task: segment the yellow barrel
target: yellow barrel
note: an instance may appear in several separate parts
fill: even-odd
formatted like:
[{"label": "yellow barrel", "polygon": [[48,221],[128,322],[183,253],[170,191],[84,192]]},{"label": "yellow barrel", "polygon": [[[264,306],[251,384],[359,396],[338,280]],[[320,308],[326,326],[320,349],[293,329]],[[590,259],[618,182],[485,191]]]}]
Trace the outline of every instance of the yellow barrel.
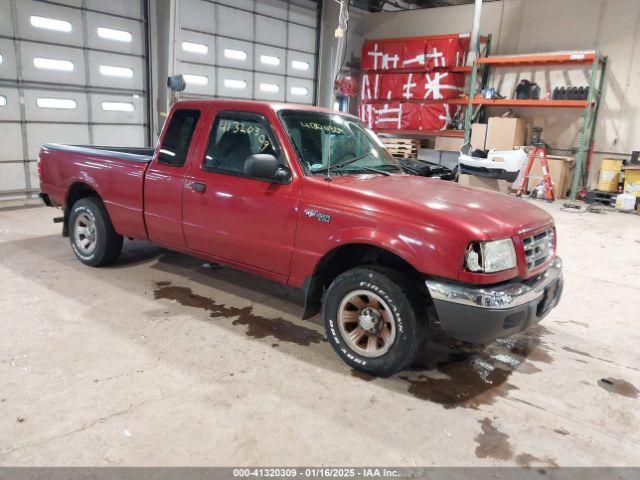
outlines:
[{"label": "yellow barrel", "polygon": [[624,190],[626,193],[630,193],[636,196],[636,197],[640,197],[640,167],[633,166],[625,168],[625,173]]},{"label": "yellow barrel", "polygon": [[602,160],[597,188],[598,190],[606,192],[616,192],[618,184],[623,161],[620,159],[605,159]]}]

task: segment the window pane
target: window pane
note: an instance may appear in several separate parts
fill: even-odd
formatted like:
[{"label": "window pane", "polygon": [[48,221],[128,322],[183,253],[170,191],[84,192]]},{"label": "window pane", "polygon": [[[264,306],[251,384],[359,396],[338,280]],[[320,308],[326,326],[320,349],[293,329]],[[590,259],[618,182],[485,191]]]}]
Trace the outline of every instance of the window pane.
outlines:
[{"label": "window pane", "polygon": [[178,110],[173,115],[159,151],[158,162],[176,166],[181,166],[185,163],[192,138],[201,112],[197,110]]},{"label": "window pane", "polygon": [[210,137],[204,164],[204,170],[219,171],[240,174],[244,174],[244,165],[249,156],[257,153],[276,155],[271,139],[260,118],[245,118],[229,116],[218,117]]}]

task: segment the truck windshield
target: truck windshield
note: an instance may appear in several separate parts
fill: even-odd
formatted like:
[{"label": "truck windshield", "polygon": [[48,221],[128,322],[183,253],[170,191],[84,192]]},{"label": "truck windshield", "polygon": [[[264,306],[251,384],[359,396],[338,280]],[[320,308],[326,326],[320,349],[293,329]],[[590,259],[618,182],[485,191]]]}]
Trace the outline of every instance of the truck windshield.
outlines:
[{"label": "truck windshield", "polygon": [[288,133],[296,149],[304,171],[309,175],[335,175],[378,174],[403,173],[399,163],[390,155],[376,135],[356,119],[337,114],[319,112],[286,110],[279,113]]}]

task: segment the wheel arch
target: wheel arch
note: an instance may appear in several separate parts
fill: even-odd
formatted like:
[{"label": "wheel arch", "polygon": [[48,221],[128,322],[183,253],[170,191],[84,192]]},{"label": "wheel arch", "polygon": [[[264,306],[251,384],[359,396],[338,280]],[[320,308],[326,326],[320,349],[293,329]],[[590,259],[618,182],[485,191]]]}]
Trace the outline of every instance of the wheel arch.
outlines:
[{"label": "wheel arch", "polygon": [[317,264],[312,275],[306,278],[303,287],[305,299],[305,307],[303,318],[309,318],[316,314],[320,311],[323,292],[338,275],[352,268],[363,265],[382,265],[400,272],[413,278],[419,283],[420,273],[408,260],[387,248],[375,244],[364,242],[353,242],[337,246],[325,254]]},{"label": "wheel arch", "polygon": [[69,214],[73,205],[79,200],[83,198],[94,197],[102,200],[101,196],[94,187],[83,181],[76,181],[71,183],[67,191],[65,202],[63,232],[63,236],[67,237],[69,236],[68,225]]}]

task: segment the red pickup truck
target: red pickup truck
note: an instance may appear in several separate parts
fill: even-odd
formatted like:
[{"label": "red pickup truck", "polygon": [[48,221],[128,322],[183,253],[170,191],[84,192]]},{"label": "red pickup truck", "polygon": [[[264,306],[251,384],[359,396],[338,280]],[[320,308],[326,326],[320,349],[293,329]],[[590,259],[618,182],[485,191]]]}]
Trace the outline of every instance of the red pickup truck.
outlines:
[{"label": "red pickup truck", "polygon": [[541,320],[559,301],[563,286],[561,260],[557,257],[554,221],[548,213],[520,199],[440,180],[407,175],[374,134],[355,117],[318,108],[284,104],[222,100],[178,101],[169,114],[157,149],[98,147],[46,144],[39,154],[39,168],[43,202],[64,209],[63,235],[69,236],[74,253],[85,265],[104,266],[118,258],[124,237],[147,240],[167,248],[228,265],[304,290],[306,300],[304,319],[322,311],[329,342],[347,364],[371,374],[388,376],[410,365],[425,344],[428,330],[439,327],[447,334],[463,341],[485,343],[523,330]]}]

